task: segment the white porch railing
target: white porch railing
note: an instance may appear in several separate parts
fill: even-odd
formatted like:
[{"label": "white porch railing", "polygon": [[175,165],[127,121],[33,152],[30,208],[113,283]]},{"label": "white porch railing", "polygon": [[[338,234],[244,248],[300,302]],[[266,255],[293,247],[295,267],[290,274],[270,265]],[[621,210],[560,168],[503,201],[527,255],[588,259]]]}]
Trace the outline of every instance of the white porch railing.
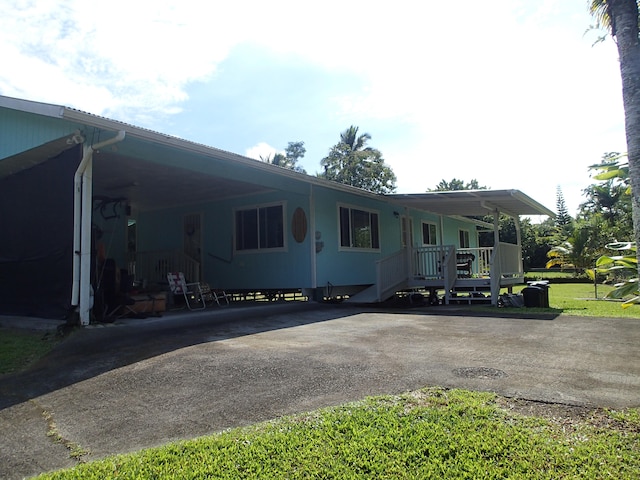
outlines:
[{"label": "white porch railing", "polygon": [[524,275],[522,260],[522,251],[521,246],[502,242],[500,241],[497,255],[500,267],[500,276],[504,278],[511,277],[516,277]]},{"label": "white porch railing", "polygon": [[190,282],[196,282],[200,281],[200,264],[179,250],[167,250],[163,251],[138,252],[129,260],[129,270],[136,280],[143,280],[150,284],[155,283],[165,283],[167,280],[167,273],[172,272],[183,272],[186,279]]},{"label": "white porch railing", "polygon": [[[452,290],[458,279],[479,278],[491,278],[492,297],[497,298],[502,279],[516,279],[523,276],[520,246],[501,242],[495,247],[468,248],[456,250],[453,245],[422,246],[413,249],[412,255],[408,257],[409,252],[404,249],[376,262],[376,284],[368,289],[380,302],[403,286],[432,286],[441,285],[445,292],[445,299],[448,303]],[[470,267],[465,261],[464,272],[458,261],[460,254],[467,260],[472,254]]]},{"label": "white porch railing", "polygon": [[424,246],[415,248],[413,269],[414,277],[427,280],[444,279],[443,263],[453,250],[452,246],[445,246],[435,245],[433,246]]},{"label": "white porch railing", "polygon": [[455,252],[458,254],[471,254],[475,257],[471,264],[471,270],[470,275],[475,278],[482,277],[489,277],[491,273],[491,259],[494,248],[492,247],[479,247],[477,248],[467,248],[459,249]]},{"label": "white porch railing", "polygon": [[407,270],[405,250],[401,250],[376,262],[377,290],[377,295],[378,301],[382,301],[385,294],[389,291],[403,284],[407,279]]}]

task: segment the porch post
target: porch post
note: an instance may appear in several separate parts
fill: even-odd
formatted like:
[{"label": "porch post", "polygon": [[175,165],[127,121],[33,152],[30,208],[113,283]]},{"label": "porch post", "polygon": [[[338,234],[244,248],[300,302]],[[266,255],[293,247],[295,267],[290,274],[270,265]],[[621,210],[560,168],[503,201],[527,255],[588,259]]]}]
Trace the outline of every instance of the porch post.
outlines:
[{"label": "porch post", "polygon": [[310,226],[309,231],[310,255],[311,263],[310,267],[311,271],[311,278],[310,288],[314,293],[317,286],[317,255],[316,244],[317,240],[315,236],[316,232],[315,203],[313,185],[309,184],[309,222]]},{"label": "porch post", "polygon": [[494,244],[493,261],[491,267],[491,304],[496,307],[500,291],[501,278],[502,268],[500,260],[499,233],[499,221],[500,213],[498,209],[495,209],[493,213],[494,217]]},{"label": "porch post", "polygon": [[518,252],[518,260],[519,270],[522,270],[523,275],[524,274],[522,254],[521,233],[520,223],[519,219],[519,215],[513,216],[515,225],[516,235],[516,243],[519,247]]}]

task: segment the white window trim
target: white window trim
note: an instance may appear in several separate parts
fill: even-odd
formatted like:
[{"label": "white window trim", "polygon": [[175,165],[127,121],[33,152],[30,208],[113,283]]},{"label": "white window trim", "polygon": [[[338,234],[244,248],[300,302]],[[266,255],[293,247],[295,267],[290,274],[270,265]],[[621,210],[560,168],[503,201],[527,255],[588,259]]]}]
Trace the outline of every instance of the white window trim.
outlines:
[{"label": "white window trim", "polygon": [[[275,202],[239,206],[232,208],[232,214],[233,250],[234,254],[279,253],[288,251],[287,211],[287,201],[279,201]],[[248,249],[237,249],[236,234],[237,236],[236,213],[239,211],[244,211],[272,207],[275,206],[282,206],[283,224],[283,247]]]},{"label": "white window trim", "polygon": [[[471,239],[470,230],[460,228],[458,234],[459,249],[460,248],[462,249],[467,248],[471,248]],[[469,245],[467,246],[462,246],[462,245],[460,241],[461,232],[466,232],[468,237]]]},{"label": "white window trim", "polygon": [[[382,239],[382,234],[380,225],[381,223],[381,218],[380,211],[356,205],[341,203],[337,203],[337,233],[338,251],[353,252],[378,253],[381,251]],[[341,227],[340,208],[345,208],[358,210],[372,214],[376,214],[378,219],[378,241],[379,247],[377,248],[348,247],[341,245]]]},{"label": "white window trim", "polygon": [[[421,242],[423,246],[431,246],[438,245],[438,225],[434,222],[427,221],[423,221],[422,220],[421,225],[422,228],[420,233],[421,237]],[[436,242],[430,244],[424,243],[424,225],[432,225],[435,229],[435,238],[432,240]]]}]

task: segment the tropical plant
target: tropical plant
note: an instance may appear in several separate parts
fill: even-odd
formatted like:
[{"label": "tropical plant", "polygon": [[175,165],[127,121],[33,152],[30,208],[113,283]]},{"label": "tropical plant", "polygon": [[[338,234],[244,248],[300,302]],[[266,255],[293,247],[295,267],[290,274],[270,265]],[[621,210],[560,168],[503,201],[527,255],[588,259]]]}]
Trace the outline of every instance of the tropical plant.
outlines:
[{"label": "tropical plant", "polygon": [[[617,243],[607,244],[607,248],[621,253],[620,255],[606,256],[601,256],[596,263],[596,271],[600,273],[617,274],[630,274],[635,276],[638,270],[637,248],[635,242],[615,242]],[[627,299],[622,304],[623,309],[635,304],[640,304],[640,290],[638,277],[634,277],[615,284],[615,289],[608,293],[605,297],[616,299]]]},{"label": "tropical plant", "polygon": [[583,192],[587,199],[580,207],[576,222],[581,224],[588,223],[592,229],[590,244],[594,250],[599,250],[601,255],[606,255],[607,251],[604,245],[624,239],[630,239],[633,235],[633,227],[631,211],[631,199],[627,164],[619,160],[625,156],[614,152],[604,154],[601,164],[589,166],[589,170],[600,172],[592,177],[599,182],[586,187]]},{"label": "tropical plant", "polygon": [[380,151],[365,145],[372,138],[368,133],[358,134],[359,127],[351,126],[340,134],[340,142],[331,148],[329,155],[321,160],[321,165],[324,170],[318,177],[349,185],[380,194],[393,193],[396,189],[396,177],[391,168],[385,163]]},{"label": "tropical plant", "polygon": [[634,238],[636,243],[640,242],[640,43],[639,12],[637,0],[590,0],[589,9],[596,21],[596,27],[607,30],[615,41],[618,50],[622,85],[622,92],[625,115],[625,125],[627,144],[629,176],[632,189],[632,212],[634,231]]},{"label": "tropical plant", "polygon": [[592,267],[597,256],[592,247],[593,242],[591,239],[593,229],[588,224],[582,223],[578,223],[574,228],[570,236],[551,248],[547,253],[548,260],[545,266],[547,268],[558,266],[562,269],[575,269],[577,274],[582,274]]}]

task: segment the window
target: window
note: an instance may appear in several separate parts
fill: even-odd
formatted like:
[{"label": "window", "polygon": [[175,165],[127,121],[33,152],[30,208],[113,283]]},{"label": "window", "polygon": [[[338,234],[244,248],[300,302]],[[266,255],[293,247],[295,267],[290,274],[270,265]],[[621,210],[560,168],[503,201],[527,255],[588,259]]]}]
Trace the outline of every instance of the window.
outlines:
[{"label": "window", "polygon": [[422,225],[422,241],[423,245],[437,245],[437,233],[436,224],[423,222]]},{"label": "window", "polygon": [[235,249],[239,251],[246,250],[279,249],[284,248],[284,209],[282,204],[246,209],[236,210],[235,215]]},{"label": "window", "polygon": [[379,239],[378,214],[373,212],[341,206],[339,209],[340,233],[340,247],[345,248],[374,249],[380,249]]},{"label": "window", "polygon": [[470,238],[469,231],[465,230],[459,230],[459,247],[462,248],[469,248],[470,246]]}]

